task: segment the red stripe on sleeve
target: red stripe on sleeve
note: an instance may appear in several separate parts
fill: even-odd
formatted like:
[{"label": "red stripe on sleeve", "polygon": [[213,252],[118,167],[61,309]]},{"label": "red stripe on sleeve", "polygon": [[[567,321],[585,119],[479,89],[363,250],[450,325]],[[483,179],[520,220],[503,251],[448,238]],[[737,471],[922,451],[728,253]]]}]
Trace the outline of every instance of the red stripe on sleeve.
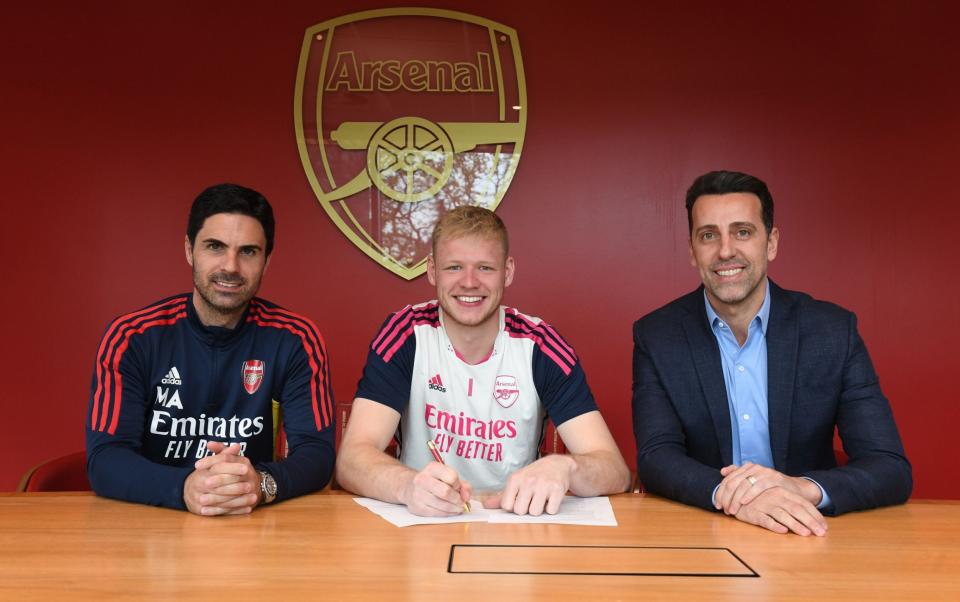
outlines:
[{"label": "red stripe on sleeve", "polygon": [[[106,385],[106,394],[100,428],[102,432],[107,413],[107,408],[112,405],[112,418],[107,432],[112,435],[116,432],[122,401],[122,376],[119,371],[119,365],[123,355],[128,347],[130,338],[135,334],[139,334],[154,326],[172,325],[180,319],[186,318],[186,311],[181,312],[167,318],[144,322],[136,329],[129,328],[124,331],[121,344],[117,347],[112,364],[112,372],[115,376],[115,397],[112,404],[108,403],[110,388],[109,379]],[[108,378],[112,373],[108,371]]]},{"label": "red stripe on sleeve", "polygon": [[102,339],[97,353],[96,370],[97,387],[94,393],[90,425],[91,430],[104,430],[106,423],[106,417],[109,406],[111,377],[110,357],[116,352],[116,347],[126,330],[133,327],[140,321],[161,315],[169,315],[184,310],[187,297],[183,296],[168,300],[119,317],[113,321]]},{"label": "red stripe on sleeve", "polygon": [[[312,408],[318,432],[330,424],[333,413],[332,400],[329,391],[329,381],[327,355],[324,342],[314,323],[306,317],[278,308],[270,308],[256,302],[247,319],[261,326],[284,329],[300,337],[312,374],[311,380],[316,384],[311,387]],[[322,365],[318,365],[315,358],[319,359]]]}]

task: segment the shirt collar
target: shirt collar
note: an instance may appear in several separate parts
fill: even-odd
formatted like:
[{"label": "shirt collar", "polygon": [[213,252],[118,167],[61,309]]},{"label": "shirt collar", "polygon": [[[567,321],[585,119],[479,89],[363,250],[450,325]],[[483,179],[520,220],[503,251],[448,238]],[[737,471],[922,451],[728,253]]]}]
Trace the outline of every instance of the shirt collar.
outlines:
[{"label": "shirt collar", "polygon": [[207,326],[202,323],[193,302],[193,295],[197,293],[195,291],[189,295],[186,308],[188,321],[192,326],[195,331],[203,340],[212,345],[225,345],[236,339],[243,330],[250,312],[252,304],[252,300],[247,305],[237,324],[234,328],[229,328],[217,326]]},{"label": "shirt collar", "polygon": [[[765,279],[765,295],[764,300],[758,312],[751,322],[758,322],[763,335],[765,337],[769,319],[770,307],[770,284],[768,279]],[[711,305],[707,296],[706,289],[703,290],[704,302],[709,323],[714,330],[722,321]]]}]

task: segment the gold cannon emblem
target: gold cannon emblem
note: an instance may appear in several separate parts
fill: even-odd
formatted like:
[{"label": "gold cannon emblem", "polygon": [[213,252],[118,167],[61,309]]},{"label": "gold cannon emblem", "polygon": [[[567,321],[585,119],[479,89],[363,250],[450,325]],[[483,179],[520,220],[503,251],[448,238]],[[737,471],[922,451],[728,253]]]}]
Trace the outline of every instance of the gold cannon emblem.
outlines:
[{"label": "gold cannon emblem", "polygon": [[295,126],[302,165],[318,201],[341,231],[362,251],[395,274],[411,280],[424,272],[433,226],[443,213],[468,203],[495,209],[503,199],[519,163],[526,125],[526,94],[519,46],[515,30],[476,16],[446,10],[405,8],[368,11],[333,19],[307,29],[301,53],[295,100]]},{"label": "gold cannon emblem", "polygon": [[372,182],[381,193],[396,201],[414,203],[430,199],[441,190],[450,178],[456,154],[475,149],[480,144],[503,143],[516,143],[523,135],[518,123],[434,123],[424,118],[409,116],[394,119],[389,122],[347,122],[331,133],[331,138],[344,150],[366,150],[366,170],[337,192],[344,194],[369,187]]}]

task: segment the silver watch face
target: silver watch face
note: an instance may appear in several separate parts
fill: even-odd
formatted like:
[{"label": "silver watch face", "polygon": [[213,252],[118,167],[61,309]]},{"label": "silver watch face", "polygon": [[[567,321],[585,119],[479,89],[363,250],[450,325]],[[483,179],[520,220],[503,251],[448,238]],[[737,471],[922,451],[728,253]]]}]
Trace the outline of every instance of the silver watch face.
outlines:
[{"label": "silver watch face", "polygon": [[272,497],[276,496],[277,490],[277,484],[273,476],[267,472],[261,472],[261,488],[266,496]]}]

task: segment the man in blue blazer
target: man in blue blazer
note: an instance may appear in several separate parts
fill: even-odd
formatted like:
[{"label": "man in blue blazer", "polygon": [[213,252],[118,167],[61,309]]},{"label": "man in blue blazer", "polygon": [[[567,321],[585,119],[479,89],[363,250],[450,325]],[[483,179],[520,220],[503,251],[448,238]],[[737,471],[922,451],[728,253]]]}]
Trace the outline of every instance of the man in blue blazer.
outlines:
[{"label": "man in blue blazer", "polygon": [[[765,184],[754,176],[721,170],[698,177],[687,193],[691,263],[699,270],[704,286],[643,317],[634,324],[633,417],[638,450],[638,475],[648,491],[704,508],[721,510],[739,519],[781,533],[824,535],[828,527],[822,516],[905,502],[912,488],[912,475],[888,401],[884,396],[851,312],[801,293],[784,290],[766,278],[767,264],[778,254],[779,230],[773,226],[773,200]],[[835,427],[850,462],[838,467],[833,448]]]}]

